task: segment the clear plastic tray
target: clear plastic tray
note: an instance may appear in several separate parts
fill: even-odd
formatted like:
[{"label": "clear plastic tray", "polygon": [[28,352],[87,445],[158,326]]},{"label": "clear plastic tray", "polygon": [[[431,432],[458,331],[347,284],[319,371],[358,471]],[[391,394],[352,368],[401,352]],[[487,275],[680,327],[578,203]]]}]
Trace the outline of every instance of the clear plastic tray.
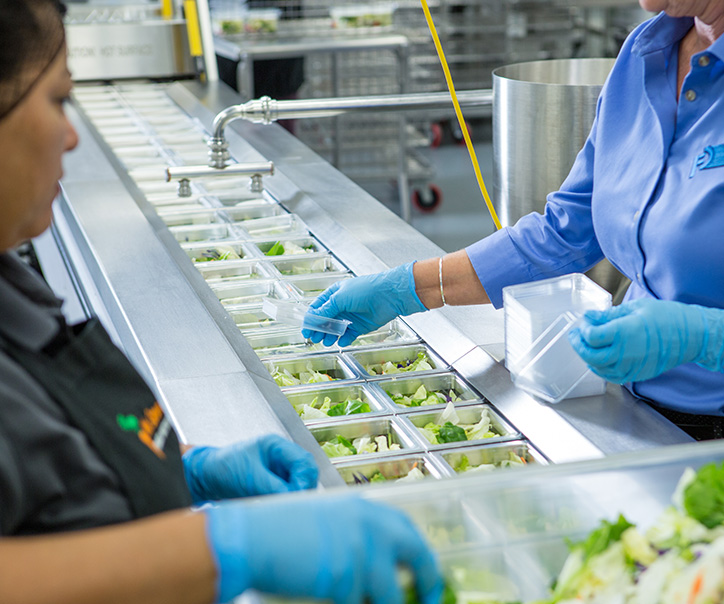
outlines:
[{"label": "clear plastic tray", "polygon": [[332,256],[328,254],[319,255],[315,254],[302,257],[269,257],[267,260],[285,277],[291,277],[334,273],[335,274],[347,274],[347,268]]},{"label": "clear plastic tray", "polygon": [[[393,451],[416,450],[421,450],[421,443],[416,436],[392,417],[387,418],[377,418],[362,420],[352,420],[344,422],[332,422],[310,426],[310,432],[321,446],[330,441],[334,440],[337,436],[341,436],[351,443],[358,438],[367,436],[373,440],[379,436],[387,436],[388,445],[399,445],[400,449],[393,449]],[[357,453],[357,455],[373,456],[388,455],[390,451]],[[350,451],[350,455],[330,456],[333,462],[339,461],[354,456]]]},{"label": "clear plastic tray", "polygon": [[611,306],[611,294],[583,274],[575,273],[550,279],[510,286],[503,288],[506,368],[515,376],[522,367],[521,360],[536,339],[563,313],[567,311],[582,315],[587,310],[602,310]]},{"label": "clear plastic tray", "polygon": [[[375,378],[392,375],[408,375],[425,371],[438,371],[443,370],[448,366],[430,348],[421,344],[416,345],[393,347],[350,352],[346,353],[356,364],[363,375]],[[399,367],[409,365],[418,359],[420,355],[426,355],[431,369],[417,372],[407,371],[391,373],[378,373],[377,371],[384,371],[384,364],[391,363]]]},{"label": "clear plastic tray", "polygon": [[310,236],[304,237],[294,237],[282,237],[277,239],[257,240],[253,240],[254,245],[258,248],[259,254],[266,257],[285,256],[290,256],[323,252],[327,251],[317,240]]},{"label": "clear plastic tray", "polygon": [[247,305],[260,305],[265,298],[272,298],[282,300],[290,300],[291,294],[287,288],[280,282],[269,280],[254,280],[237,283],[224,283],[217,285],[212,285],[211,288],[222,304],[228,307],[237,307]]},{"label": "clear plastic tray", "polygon": [[[323,373],[331,378],[330,383],[345,380],[353,380],[359,377],[357,372],[345,362],[339,354],[321,354],[304,357],[276,359],[264,361],[265,367],[273,377],[276,372],[288,372],[294,379],[300,379],[300,373],[312,371]],[[302,384],[293,387],[319,387],[319,383]],[[285,387],[280,381],[275,379],[280,387]]]},{"label": "clear plastic tray", "polygon": [[[451,373],[419,376],[393,376],[388,379],[380,379],[374,383],[388,396],[398,412],[414,411],[443,408],[451,399],[450,394],[451,390],[457,398],[454,404],[461,404],[473,402],[481,402],[482,398],[475,392],[456,375]],[[419,392],[422,386],[428,395],[432,393],[441,393],[447,400],[434,405],[408,405],[395,401],[395,397],[399,395],[410,397]]]},{"label": "clear plastic tray", "polygon": [[[560,315],[535,341],[522,357],[519,364],[521,368],[513,380],[517,387],[549,403],[557,403],[571,395],[587,377],[592,389],[591,394],[601,394],[605,389],[605,381],[593,374],[572,347],[568,339],[568,333],[578,323],[580,316],[569,311]],[[578,396],[582,396],[579,391]]]},{"label": "clear plastic tray", "polygon": [[[435,444],[430,443],[420,431],[420,436],[427,445],[427,449],[434,450],[465,446],[471,444],[491,443],[520,437],[519,433],[487,404],[478,404],[455,407],[455,411],[459,419],[459,424],[474,424],[480,421],[483,413],[487,412],[490,422],[491,432],[498,434],[495,436],[463,441]],[[429,423],[439,424],[443,423],[442,410],[435,410],[410,413],[399,417],[411,423],[418,431]]]},{"label": "clear plastic tray", "polygon": [[421,472],[424,478],[433,478],[438,479],[447,477],[449,471],[428,454],[413,454],[409,455],[399,455],[381,459],[347,462],[342,461],[336,464],[335,468],[347,484],[364,486],[397,482],[409,482],[414,479],[408,477],[411,471],[416,468]]},{"label": "clear plastic tray", "polygon": [[352,322],[342,319],[335,319],[314,315],[307,315],[309,305],[299,301],[264,298],[262,301],[262,309],[273,319],[306,329],[314,330],[333,335],[341,336]]},{"label": "clear plastic tray", "polygon": [[308,275],[288,278],[284,280],[297,290],[302,298],[308,302],[312,301],[329,287],[338,281],[352,277],[350,273],[343,274],[313,275]]},{"label": "clear plastic tray", "polygon": [[[370,389],[360,383],[345,385],[331,385],[323,387],[319,384],[315,384],[316,387],[289,389],[284,390],[285,395],[306,424],[313,424],[332,421],[347,422],[376,415],[381,415],[389,412],[385,404],[376,398]],[[318,410],[323,404],[326,398],[330,399],[330,410],[344,411],[345,407],[336,407],[351,401],[360,401],[368,406],[370,410],[365,412],[343,414],[338,416],[320,413],[318,418],[316,413],[306,418],[303,414],[305,405],[311,406]]]},{"label": "clear plastic tray", "polygon": [[[441,451],[437,453],[450,467],[454,472],[463,474],[493,471],[498,469],[523,467],[533,464],[548,464],[547,460],[527,442],[521,441],[510,442],[458,448]],[[525,466],[519,466],[515,463],[519,459]]]}]

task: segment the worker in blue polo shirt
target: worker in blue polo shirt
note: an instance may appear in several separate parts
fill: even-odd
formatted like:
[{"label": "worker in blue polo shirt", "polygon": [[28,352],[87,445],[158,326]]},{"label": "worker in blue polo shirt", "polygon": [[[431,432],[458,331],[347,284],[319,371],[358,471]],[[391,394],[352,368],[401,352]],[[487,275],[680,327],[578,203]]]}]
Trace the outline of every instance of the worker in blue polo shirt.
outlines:
[{"label": "worker in blue polo shirt", "polygon": [[[571,334],[572,345],[596,373],[627,388],[697,438],[724,438],[724,262],[724,77],[724,4],[719,0],[639,0],[643,8],[660,14],[637,27],[625,42],[599,98],[591,132],[561,188],[548,195],[544,213],[527,214],[515,224],[454,253],[398,267],[384,273],[341,282],[319,296],[310,312],[353,321],[338,343],[347,345],[358,335],[382,325],[393,318],[444,305],[490,303],[500,308],[504,286],[588,270],[605,257],[632,282],[621,307],[588,315],[586,324]],[[307,331],[307,336],[330,345],[335,338]]]}]

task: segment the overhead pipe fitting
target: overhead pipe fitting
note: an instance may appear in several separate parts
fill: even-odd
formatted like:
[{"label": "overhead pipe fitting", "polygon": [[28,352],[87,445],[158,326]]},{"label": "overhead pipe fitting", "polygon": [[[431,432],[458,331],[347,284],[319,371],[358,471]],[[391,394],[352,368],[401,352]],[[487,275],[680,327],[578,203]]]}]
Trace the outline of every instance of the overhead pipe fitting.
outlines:
[{"label": "overhead pipe fitting", "polygon": [[[213,133],[207,142],[209,150],[209,166],[173,167],[167,169],[167,181],[179,180],[179,196],[191,196],[190,178],[229,175],[250,175],[252,179],[252,190],[261,191],[261,174],[273,174],[273,163],[255,165],[243,164],[227,164],[230,156],[224,132],[227,124],[240,118],[253,123],[269,124],[280,119],[296,119],[332,117],[352,112],[430,110],[450,109],[453,103],[448,92],[437,92],[357,97],[350,97],[279,101],[267,96],[241,104],[229,106],[217,114],[213,121]],[[492,107],[493,92],[489,89],[458,91],[457,96],[461,107]],[[264,168],[253,171],[260,166]]]}]

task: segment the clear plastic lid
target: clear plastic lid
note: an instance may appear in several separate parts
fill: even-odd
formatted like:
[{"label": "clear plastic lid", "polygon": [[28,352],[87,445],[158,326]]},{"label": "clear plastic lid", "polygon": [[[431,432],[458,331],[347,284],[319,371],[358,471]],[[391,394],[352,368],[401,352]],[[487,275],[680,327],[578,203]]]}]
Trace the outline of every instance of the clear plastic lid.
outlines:
[{"label": "clear plastic lid", "polygon": [[289,324],[312,330],[334,335],[341,336],[351,322],[347,320],[334,319],[315,315],[307,315],[309,305],[302,302],[286,300],[281,300],[265,297],[262,301],[262,310],[271,318]]},{"label": "clear plastic lid", "polygon": [[522,357],[520,363],[521,371],[513,378],[516,386],[549,403],[558,403],[569,395],[573,390],[590,372],[586,364],[574,350],[567,337],[568,332],[578,324],[581,315],[566,311],[558,317],[533,343]]}]

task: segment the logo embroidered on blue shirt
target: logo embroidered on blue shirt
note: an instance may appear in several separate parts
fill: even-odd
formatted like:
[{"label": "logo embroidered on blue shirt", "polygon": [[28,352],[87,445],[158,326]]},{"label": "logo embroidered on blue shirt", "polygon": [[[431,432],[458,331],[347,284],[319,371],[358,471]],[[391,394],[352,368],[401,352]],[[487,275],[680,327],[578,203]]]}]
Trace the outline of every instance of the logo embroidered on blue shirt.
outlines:
[{"label": "logo embroidered on blue shirt", "polygon": [[689,178],[693,178],[697,170],[701,170],[724,166],[724,144],[713,146],[710,145],[705,148],[702,154],[698,155],[695,159],[692,166]]}]

